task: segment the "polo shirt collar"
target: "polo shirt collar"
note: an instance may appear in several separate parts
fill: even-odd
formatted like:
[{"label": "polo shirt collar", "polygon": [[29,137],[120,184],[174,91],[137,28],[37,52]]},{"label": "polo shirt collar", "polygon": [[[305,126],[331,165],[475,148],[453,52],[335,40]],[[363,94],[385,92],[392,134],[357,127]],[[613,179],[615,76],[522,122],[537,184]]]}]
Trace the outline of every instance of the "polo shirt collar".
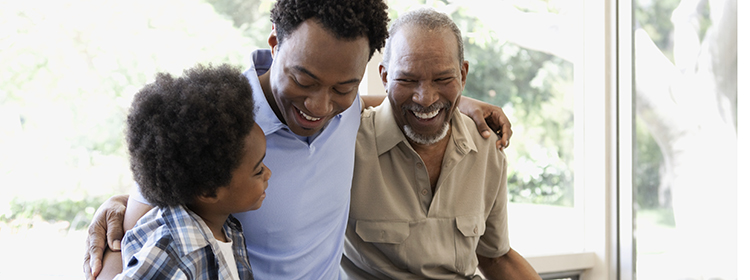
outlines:
[{"label": "polo shirt collar", "polygon": [[[376,136],[377,151],[379,156],[389,151],[401,142],[410,146],[410,144],[397,124],[393,115],[393,109],[387,96],[377,109],[374,121]],[[456,109],[453,113],[451,120],[451,138],[460,153],[466,154],[472,151],[477,151],[477,148],[472,138],[473,135],[479,133],[472,133],[466,126],[462,119],[461,113]]]},{"label": "polo shirt collar", "polygon": [[274,133],[287,125],[281,122],[273,111],[270,105],[266,99],[259,80],[258,76],[267,72],[271,67],[273,59],[270,50],[264,49],[260,49],[252,52],[252,62],[249,69],[244,73],[251,85],[256,108],[256,121],[263,131],[266,136]]}]

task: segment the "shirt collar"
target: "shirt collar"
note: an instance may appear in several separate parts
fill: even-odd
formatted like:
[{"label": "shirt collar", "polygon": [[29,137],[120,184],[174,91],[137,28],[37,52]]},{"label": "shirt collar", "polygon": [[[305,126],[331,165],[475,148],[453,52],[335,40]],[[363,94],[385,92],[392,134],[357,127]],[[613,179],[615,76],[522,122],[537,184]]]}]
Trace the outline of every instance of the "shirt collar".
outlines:
[{"label": "shirt collar", "polygon": [[[381,104],[375,108],[376,112],[374,122],[376,134],[377,154],[381,155],[395,147],[398,143],[402,142],[410,146],[408,141],[402,131],[397,124],[393,115],[393,109],[387,96]],[[462,115],[458,110],[454,110],[451,120],[451,138],[457,149],[460,153],[465,154],[471,151],[478,151],[472,137],[478,136],[478,133],[470,133],[466,125],[462,120]]]},{"label": "shirt collar", "polygon": [[269,135],[286,126],[286,125],[281,122],[273,111],[270,105],[266,99],[258,77],[260,75],[265,74],[270,68],[273,60],[270,49],[260,49],[252,52],[252,60],[249,69],[245,71],[245,75],[248,79],[251,85],[253,92],[253,98],[255,102],[256,110],[256,121],[263,131],[265,135]]},{"label": "shirt collar", "polygon": [[176,236],[173,241],[182,255],[186,255],[210,245],[208,238],[208,234],[212,234],[210,230],[203,220],[195,213],[181,205],[174,207],[165,207],[161,209],[163,212],[162,216],[165,217],[165,221],[169,227]]}]

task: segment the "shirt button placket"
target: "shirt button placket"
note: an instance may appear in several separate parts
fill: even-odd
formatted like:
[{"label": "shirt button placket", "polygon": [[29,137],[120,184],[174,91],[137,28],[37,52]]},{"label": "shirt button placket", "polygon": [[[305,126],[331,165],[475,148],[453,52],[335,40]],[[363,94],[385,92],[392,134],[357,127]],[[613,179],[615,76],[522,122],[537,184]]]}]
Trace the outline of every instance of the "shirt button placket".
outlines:
[{"label": "shirt button placket", "polygon": [[421,200],[423,204],[423,208],[426,210],[429,206],[431,199],[429,188],[429,179],[425,168],[423,163],[419,160],[415,162],[415,171],[416,175],[417,187],[421,189],[419,192],[422,196]]}]

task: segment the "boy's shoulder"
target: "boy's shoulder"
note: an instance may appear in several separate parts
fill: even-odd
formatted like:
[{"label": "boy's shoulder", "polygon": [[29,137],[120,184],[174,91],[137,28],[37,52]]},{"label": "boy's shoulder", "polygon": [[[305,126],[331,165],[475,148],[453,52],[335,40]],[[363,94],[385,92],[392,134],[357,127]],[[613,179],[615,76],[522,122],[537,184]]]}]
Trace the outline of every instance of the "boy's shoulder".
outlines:
[{"label": "boy's shoulder", "polygon": [[173,207],[158,207],[151,210],[138,220],[134,228],[126,232],[123,242],[123,254],[128,248],[128,246],[133,246],[132,250],[137,251],[145,247],[158,247],[165,250],[172,247],[178,255],[183,256],[209,245],[204,227],[206,227],[198,217],[183,206],[177,206]]}]

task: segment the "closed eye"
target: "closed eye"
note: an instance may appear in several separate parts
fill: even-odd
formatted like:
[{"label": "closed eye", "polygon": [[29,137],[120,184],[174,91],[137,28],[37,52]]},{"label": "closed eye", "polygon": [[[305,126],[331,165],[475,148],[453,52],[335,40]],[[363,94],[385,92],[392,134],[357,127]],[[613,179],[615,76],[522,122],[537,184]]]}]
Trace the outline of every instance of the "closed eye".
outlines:
[{"label": "closed eye", "polygon": [[255,174],[255,176],[259,176],[263,174],[265,170],[265,167],[261,167],[259,172]]},{"label": "closed eye", "polygon": [[296,78],[292,76],[292,80],[294,81],[296,85],[302,88],[308,88],[312,86],[310,85],[304,85],[297,80]]}]

